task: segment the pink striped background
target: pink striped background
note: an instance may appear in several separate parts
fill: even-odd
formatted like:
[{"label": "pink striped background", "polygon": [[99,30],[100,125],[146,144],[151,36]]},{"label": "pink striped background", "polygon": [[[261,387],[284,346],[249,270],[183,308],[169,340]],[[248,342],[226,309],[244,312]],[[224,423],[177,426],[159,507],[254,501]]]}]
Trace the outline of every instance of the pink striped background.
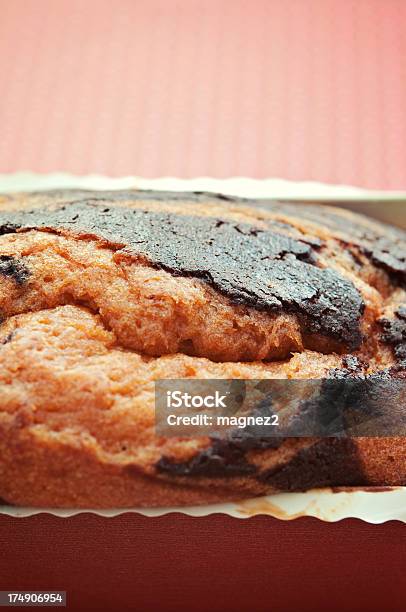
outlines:
[{"label": "pink striped background", "polygon": [[0,0],[0,173],[17,170],[91,172],[153,176],[241,175],[317,180],[393,189],[406,189],[406,0],[91,0]]}]

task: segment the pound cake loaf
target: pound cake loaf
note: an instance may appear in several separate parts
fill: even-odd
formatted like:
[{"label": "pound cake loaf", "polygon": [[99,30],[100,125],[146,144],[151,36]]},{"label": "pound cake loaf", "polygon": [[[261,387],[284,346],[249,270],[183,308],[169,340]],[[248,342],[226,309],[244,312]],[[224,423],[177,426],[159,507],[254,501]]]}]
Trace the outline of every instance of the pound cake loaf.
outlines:
[{"label": "pound cake loaf", "polygon": [[72,190],[0,196],[0,496],[4,503],[29,506],[85,508],[188,505],[238,499],[274,492],[328,486],[406,485],[406,441],[405,437],[250,438],[228,436],[164,437],[155,433],[154,382],[160,379],[320,379],[338,376],[343,378],[381,373],[386,379],[406,377],[406,232],[335,207],[246,200],[207,193],[178,193],[139,191],[97,192]]}]

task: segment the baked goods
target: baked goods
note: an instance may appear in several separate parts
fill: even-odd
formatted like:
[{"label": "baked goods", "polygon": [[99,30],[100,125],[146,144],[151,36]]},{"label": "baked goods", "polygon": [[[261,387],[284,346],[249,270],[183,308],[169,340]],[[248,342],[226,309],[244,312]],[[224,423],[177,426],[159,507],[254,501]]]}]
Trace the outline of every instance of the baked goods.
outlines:
[{"label": "baked goods", "polygon": [[316,486],[406,484],[406,443],[404,438],[294,438],[246,443],[229,439],[158,437],[154,427],[154,380],[165,378],[225,378],[229,379],[324,378],[339,370],[342,377],[383,371],[388,378],[406,376],[406,233],[337,208],[246,200],[204,193],[126,192],[89,192],[73,190],[0,196],[0,497],[10,504],[55,507],[116,507],[194,504],[235,499],[281,490],[298,490]]}]

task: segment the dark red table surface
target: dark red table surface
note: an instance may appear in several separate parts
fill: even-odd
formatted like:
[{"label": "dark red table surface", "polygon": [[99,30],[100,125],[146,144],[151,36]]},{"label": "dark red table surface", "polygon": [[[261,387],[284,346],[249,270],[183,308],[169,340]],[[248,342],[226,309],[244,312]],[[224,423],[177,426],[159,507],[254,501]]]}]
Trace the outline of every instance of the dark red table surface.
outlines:
[{"label": "dark red table surface", "polygon": [[[406,189],[406,1],[400,0],[114,0],[0,0],[0,173],[22,170],[152,176],[231,176],[276,177],[352,184],[381,189]],[[71,609],[124,610],[405,610],[406,528],[394,522],[377,527],[353,520],[328,525],[309,518],[287,523],[264,517],[238,520],[219,515],[197,520],[177,514],[154,519],[127,514],[110,520],[87,514],[66,520],[44,515],[26,519],[0,518],[0,589],[66,589]]]}]

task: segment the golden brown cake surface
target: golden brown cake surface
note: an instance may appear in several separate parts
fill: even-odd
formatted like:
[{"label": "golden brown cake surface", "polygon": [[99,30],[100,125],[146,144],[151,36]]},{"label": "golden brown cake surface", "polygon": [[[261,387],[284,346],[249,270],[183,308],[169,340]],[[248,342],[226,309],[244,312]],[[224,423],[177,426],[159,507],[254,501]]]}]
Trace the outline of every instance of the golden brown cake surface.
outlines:
[{"label": "golden brown cake surface", "polygon": [[234,499],[281,490],[299,490],[315,486],[376,485],[406,485],[406,444],[403,438],[292,438],[246,445],[228,439],[163,437],[155,435],[154,381],[167,378],[246,379],[297,379],[328,378],[332,372],[404,376],[406,355],[406,233],[346,211],[323,206],[251,201],[199,193],[65,191],[0,196],[0,498],[11,504],[62,507],[117,507],[191,504]]}]

